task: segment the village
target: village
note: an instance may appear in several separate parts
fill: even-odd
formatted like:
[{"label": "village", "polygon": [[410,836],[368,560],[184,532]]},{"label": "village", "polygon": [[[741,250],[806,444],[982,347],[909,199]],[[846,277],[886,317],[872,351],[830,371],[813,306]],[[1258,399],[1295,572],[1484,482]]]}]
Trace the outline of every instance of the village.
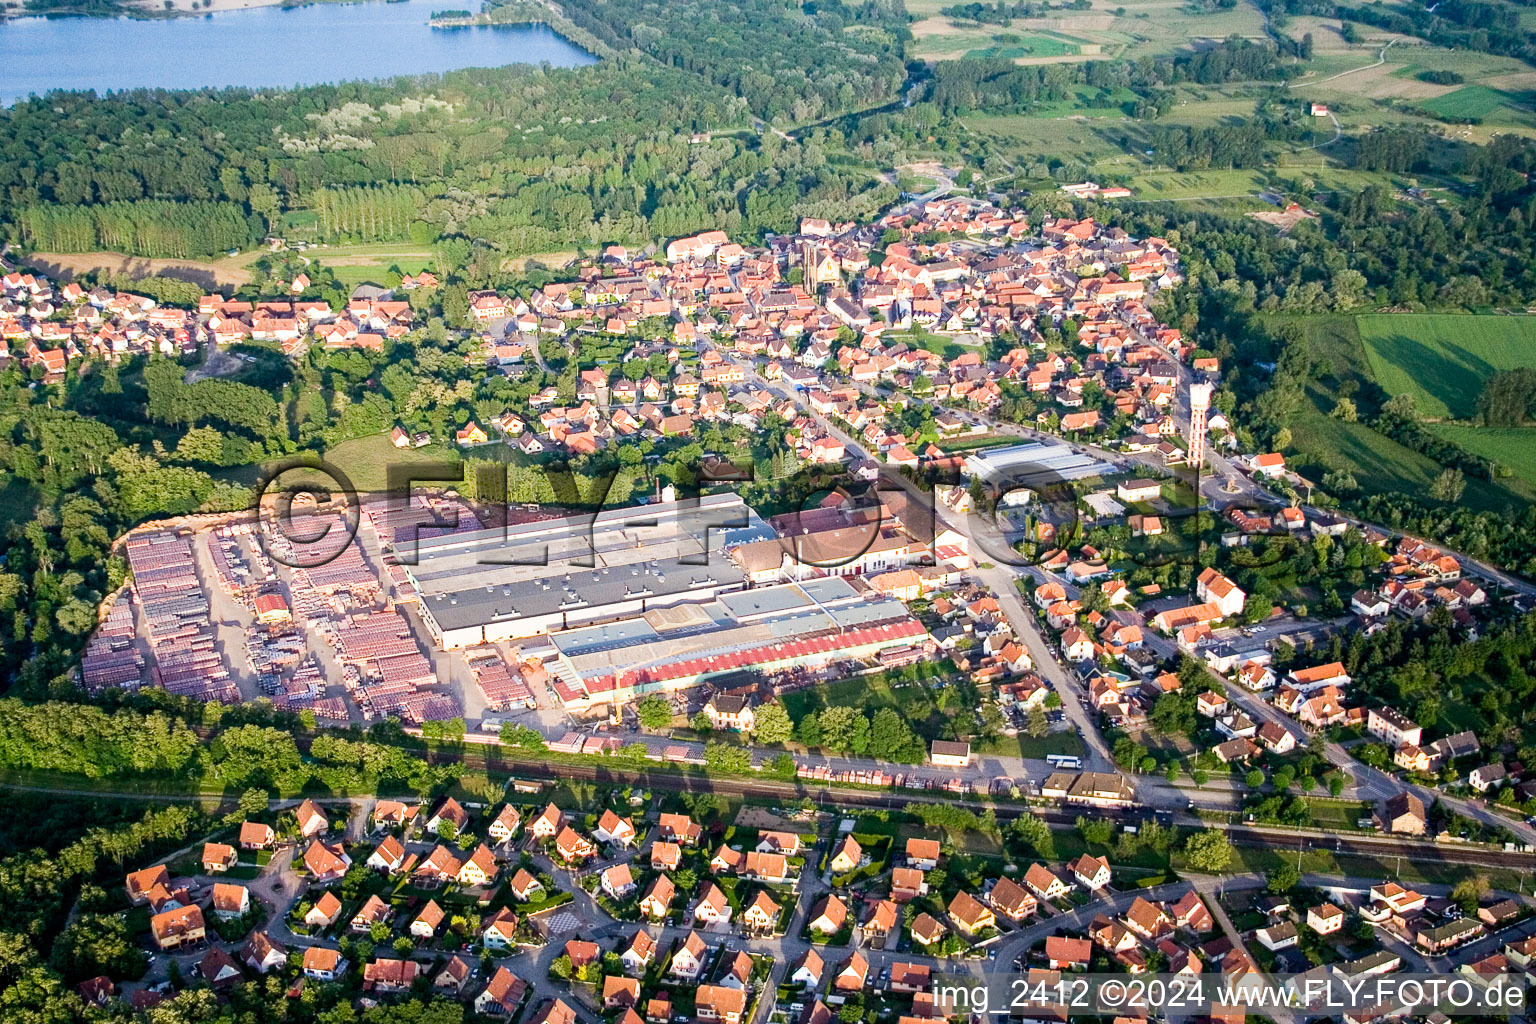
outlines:
[{"label": "village", "polygon": [[[1274,453],[1242,453],[1212,393],[1221,369],[1149,312],[1157,292],[1181,280],[1176,250],[1087,220],[1030,224],[1021,212],[973,199],[941,199],[902,208],[869,225],[804,220],[798,233],[752,249],[709,231],[641,255],[613,245],[566,282],[521,295],[474,294],[469,308],[489,371],[515,377],[560,345],[581,368],[572,407],[550,386],[487,421],[456,428],[460,450],[509,445],[517,458],[583,457],[637,438],[688,438],[702,421],[755,431],[773,421],[800,465],[837,471],[869,492],[834,491],[815,508],[762,517],[737,496],[656,494],[649,502],[600,513],[485,506],[442,491],[354,497],[355,507],[316,511],[346,542],[306,545],[270,509],[141,527],[124,542],[133,581],[109,601],[81,664],[85,688],[160,686],[175,694],[228,703],[263,698],[318,723],[465,721],[490,743],[508,723],[532,726],[556,753],[603,756],[639,740],[654,761],[700,765],[702,740],[636,733],[635,705],[658,694],[670,702],[675,721],[748,739],[751,725],[713,720],[721,699],[750,709],[835,680],[887,675],[935,657],[976,696],[949,732],[918,732],[927,754],[894,765],[832,749],[795,758],[797,775],[904,788],[1067,793],[1051,776],[1064,766],[1146,774],[1148,757],[1115,758],[1103,736],[1143,739],[1159,698],[1182,702],[1187,742],[1152,756],[1141,799],[1170,807],[1241,805],[1241,788],[1178,784],[1163,769],[1238,777],[1263,761],[1272,772],[1320,741],[1334,769],[1361,755],[1403,772],[1401,781],[1355,772],[1344,796],[1377,805],[1370,827],[1425,833],[1439,787],[1478,832],[1522,825],[1459,797],[1530,801],[1536,786],[1493,760],[1478,765],[1475,735],[1427,738],[1397,710],[1350,702],[1344,666],[1320,658],[1329,637],[1444,610],[1467,637],[1529,598],[1500,601],[1451,554],[1312,507],[1293,496],[1311,488]],[[52,284],[18,272],[6,277],[5,331],[44,380],[79,354],[176,353],[254,339],[296,357],[309,345],[376,348],[414,328],[412,305],[375,290],[339,311],[301,298],[251,304],[206,295],[195,310],[169,310],[136,296]],[[1360,548],[1361,568],[1251,600],[1226,573],[1280,544]],[[1207,535],[1216,564],[1183,576],[1205,503],[1224,510]],[[398,424],[389,439],[403,449],[433,441]],[[1109,807],[1133,802],[1124,781],[1105,787]],[[1321,591],[1334,605],[1322,615],[1294,595]],[[1180,658],[1204,663],[1210,683],[1189,680]],[[948,475],[926,498],[911,474]],[[438,286],[426,271],[401,281],[405,291]],[[716,456],[705,471],[729,482],[734,466]],[[758,747],[751,764],[761,771],[774,753]]]},{"label": "village", "polygon": [[[1483,750],[1474,733],[1427,735],[1393,706],[1353,698],[1338,639],[1429,616],[1471,639],[1524,601],[1451,553],[1306,504],[1310,486],[1275,453],[1244,453],[1213,398],[1221,370],[1149,313],[1156,293],[1181,279],[1177,251],[1088,221],[1028,222],[982,200],[945,200],[897,211],[868,226],[804,221],[798,233],[750,250],[710,231],[640,256],[612,246],[569,281],[517,297],[481,292],[469,302],[488,372],[515,378],[561,351],[580,368],[572,406],[551,386],[483,422],[464,422],[452,441],[466,454],[497,447],[535,467],[640,441],[677,445],[708,421],[756,434],[773,424],[793,464],[849,482],[797,511],[757,511],[733,487],[736,464],[711,452],[697,497],[665,486],[636,504],[597,511],[481,502],[444,487],[345,496],[306,510],[301,528],[274,506],[146,524],[121,541],[131,577],[107,602],[79,669],[84,689],[155,687],[224,705],[265,699],[313,728],[397,721],[419,736],[457,727],[467,742],[494,745],[511,733],[553,756],[919,792],[939,791],[1117,814],[1145,807],[1186,819],[1237,814],[1250,823],[1518,847],[1536,835],[1515,810],[1536,796],[1536,779]],[[4,282],[33,376],[46,384],[60,352],[162,352],[264,340],[299,359],[307,345],[377,347],[414,329],[411,304],[372,294],[335,316],[305,299],[255,306],[210,295],[178,320],[148,302],[11,275]],[[977,886],[906,922],[933,944],[983,931],[957,923],[996,891]],[[872,714],[882,701],[903,713],[873,744],[824,709],[842,703]],[[1243,572],[1266,556],[1316,552],[1315,567],[1276,583]],[[42,348],[54,299],[75,312],[62,348]],[[758,918],[789,926],[799,904],[765,888]],[[1398,927],[1404,939],[1454,922],[1441,914]],[[395,448],[434,444],[416,428],[395,424]],[[1154,928],[1147,964],[1179,960]],[[1231,953],[1189,946],[1193,964],[1224,964]],[[588,834],[562,829],[569,851],[597,850]],[[1292,784],[1331,795],[1294,800]],[[401,287],[436,287],[426,274]]]},{"label": "village", "polygon": [[[1216,977],[1237,985],[1279,972],[1300,992],[1307,977],[1355,977],[1399,971],[1458,972],[1473,980],[1529,970],[1536,946],[1530,900],[1490,891],[1472,902],[1370,879],[1309,879],[1279,891],[1262,876],[1230,877],[1218,894],[1213,877],[1141,881],[1087,851],[1066,862],[1021,864],[981,852],[976,835],[899,823],[900,815],[654,796],[636,788],[557,789],[550,803],[544,783],[513,781],[510,803],[444,796],[430,804],[374,797],[326,807],[312,800],[224,826],[204,843],[127,874],[121,895],[129,923],[154,953],[144,981],[121,989],[105,977],[81,985],[88,999],[151,1008],[182,984],[205,983],[218,993],[274,975],[298,998],[306,986],[341,983],[365,1006],[423,985],[488,1017],[536,1022],[704,1020],[819,1024],[855,1012],[935,1022],[967,1014],[941,997],[943,981],[1001,969],[1054,989],[1054,978],[1078,972]],[[1013,1012],[1025,1020],[1064,1022],[1066,1006],[1046,999]],[[1210,1017],[1244,1013],[1233,1006],[1209,1008]]]}]

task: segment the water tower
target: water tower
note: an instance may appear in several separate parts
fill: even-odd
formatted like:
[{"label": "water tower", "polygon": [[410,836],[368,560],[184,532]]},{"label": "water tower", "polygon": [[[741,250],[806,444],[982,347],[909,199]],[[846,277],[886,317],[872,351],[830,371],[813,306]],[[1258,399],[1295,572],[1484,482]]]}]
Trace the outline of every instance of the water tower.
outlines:
[{"label": "water tower", "polygon": [[1207,433],[1207,416],[1213,389],[1209,383],[1195,383],[1190,385],[1189,393],[1190,403],[1190,429],[1188,463],[1196,469],[1203,468]]}]

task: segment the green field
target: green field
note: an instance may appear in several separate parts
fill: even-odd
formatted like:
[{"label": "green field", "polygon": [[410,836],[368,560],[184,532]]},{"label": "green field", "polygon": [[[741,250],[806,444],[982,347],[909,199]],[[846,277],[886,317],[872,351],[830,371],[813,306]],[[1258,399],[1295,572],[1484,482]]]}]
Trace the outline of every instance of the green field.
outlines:
[{"label": "green field", "polygon": [[1418,106],[1434,115],[1452,118],[1485,118],[1500,108],[1508,105],[1512,98],[1509,94],[1481,85],[1468,85],[1441,96],[1421,101]]},{"label": "green field", "polygon": [[[969,58],[1001,58],[1012,59],[1028,57],[1048,57],[1076,55],[1081,52],[1080,44],[1085,41],[1048,32],[1029,32],[1017,37],[1016,41],[968,51],[965,56]],[[995,39],[1009,38],[1004,36]]]},{"label": "green field", "polygon": [[[1324,367],[1320,380],[1308,388],[1306,401],[1290,423],[1294,450],[1288,462],[1307,478],[1319,482],[1329,470],[1348,471],[1364,493],[1405,493],[1422,497],[1443,468],[1435,461],[1380,434],[1363,423],[1345,423],[1329,415],[1342,385],[1364,386],[1373,380],[1358,321],[1373,319],[1401,319],[1405,317],[1355,317],[1344,313],[1315,316],[1279,316],[1268,318],[1273,324],[1292,323],[1304,331],[1313,354]],[[1468,476],[1461,503],[1475,510],[1499,511],[1531,500],[1531,491],[1522,480],[1487,481]]]},{"label": "green field", "polygon": [[1455,424],[1432,424],[1427,427],[1437,435],[1447,439],[1476,454],[1488,458],[1509,469],[1515,478],[1536,493],[1536,428],[1518,428],[1504,429]]},{"label": "green field", "polygon": [[1536,366],[1536,317],[1444,314],[1387,314],[1359,316],[1356,321],[1373,376],[1391,394],[1412,394],[1419,414],[1426,419],[1466,419],[1473,415],[1482,383],[1495,372],[1522,366]]}]

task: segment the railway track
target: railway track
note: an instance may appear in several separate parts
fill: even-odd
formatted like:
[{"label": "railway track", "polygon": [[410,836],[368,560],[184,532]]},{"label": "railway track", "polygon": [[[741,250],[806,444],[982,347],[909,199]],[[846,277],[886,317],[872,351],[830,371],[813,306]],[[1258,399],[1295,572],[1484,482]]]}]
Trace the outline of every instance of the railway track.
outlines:
[{"label": "railway track", "polygon": [[1425,839],[1349,836],[1317,830],[1296,830],[1249,824],[1226,825],[1142,807],[1123,809],[1042,809],[930,791],[892,792],[834,787],[818,783],[698,777],[660,770],[489,757],[476,750],[459,755],[441,755],[441,761],[461,761],[474,767],[539,779],[565,779],[620,784],[636,783],[672,791],[711,792],[744,798],[798,801],[808,797],[821,804],[898,810],[913,802],[944,803],[976,811],[991,810],[1004,822],[1030,811],[1050,824],[1071,826],[1084,811],[1133,823],[1157,814],[1173,824],[1222,828],[1236,845],[1285,851],[1318,850],[1380,858],[1409,858],[1420,863],[1436,863],[1536,871],[1536,854],[1503,850],[1480,845],[1436,843]]}]

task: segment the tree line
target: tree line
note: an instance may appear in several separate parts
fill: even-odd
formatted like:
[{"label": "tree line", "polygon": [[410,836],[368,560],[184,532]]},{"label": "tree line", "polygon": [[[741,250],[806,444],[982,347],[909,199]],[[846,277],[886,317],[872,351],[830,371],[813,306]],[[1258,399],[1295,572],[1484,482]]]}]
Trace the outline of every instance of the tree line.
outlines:
[{"label": "tree line", "polygon": [[21,210],[17,218],[21,240],[28,246],[42,251],[85,252],[102,249],[127,252],[153,258],[189,258],[213,256],[226,250],[248,248],[260,235],[261,225],[234,203],[197,201],[180,202],[144,199],[93,206],[34,205]]}]

